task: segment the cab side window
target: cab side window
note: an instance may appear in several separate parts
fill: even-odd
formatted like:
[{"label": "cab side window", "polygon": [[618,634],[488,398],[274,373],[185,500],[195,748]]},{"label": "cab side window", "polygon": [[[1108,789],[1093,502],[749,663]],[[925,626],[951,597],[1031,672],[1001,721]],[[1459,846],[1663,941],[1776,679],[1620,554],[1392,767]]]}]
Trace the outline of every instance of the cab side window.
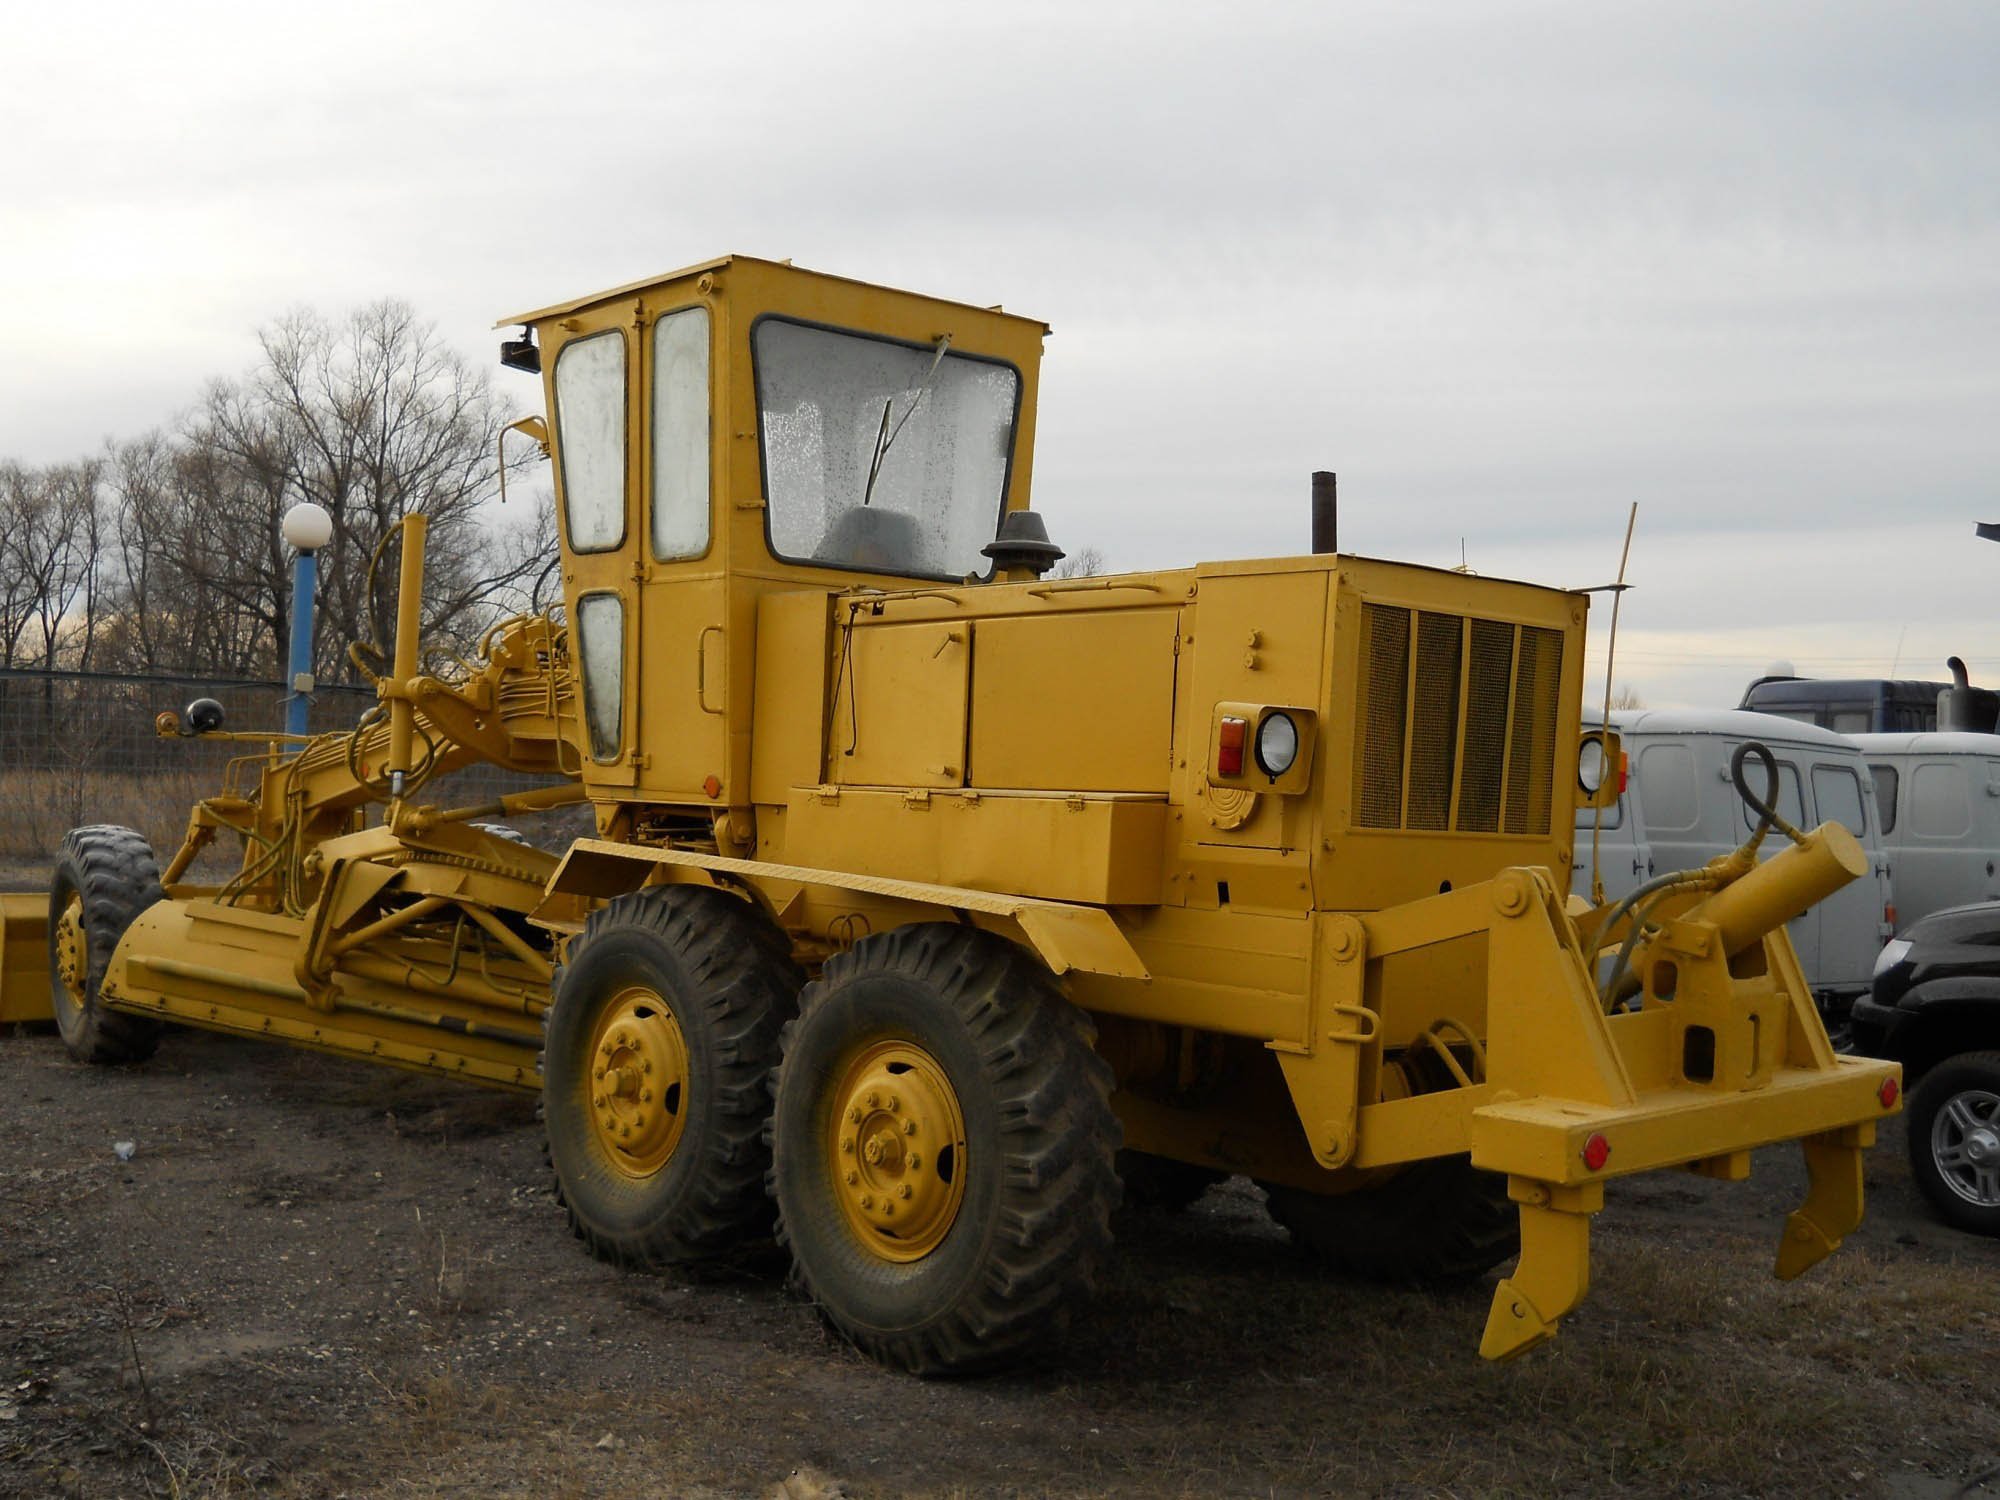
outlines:
[{"label": "cab side window", "polygon": [[1893,832],[1897,825],[1897,799],[1899,788],[1899,775],[1895,767],[1884,765],[1870,765],[1870,772],[1874,783],[1878,813],[1884,834]]},{"label": "cab side window", "polygon": [[1817,812],[1820,821],[1838,821],[1858,838],[1866,833],[1865,809],[1859,779],[1852,770],[1838,766],[1815,765],[1812,769],[1812,781]]}]

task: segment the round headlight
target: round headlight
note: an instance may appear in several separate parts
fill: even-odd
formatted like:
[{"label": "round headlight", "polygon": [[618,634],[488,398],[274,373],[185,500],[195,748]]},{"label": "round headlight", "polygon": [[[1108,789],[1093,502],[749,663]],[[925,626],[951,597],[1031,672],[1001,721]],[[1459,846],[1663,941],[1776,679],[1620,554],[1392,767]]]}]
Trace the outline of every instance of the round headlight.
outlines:
[{"label": "round headlight", "polygon": [[1587,794],[1595,794],[1603,783],[1606,759],[1602,741],[1593,736],[1584,739],[1580,747],[1577,777],[1579,787]]},{"label": "round headlight", "polygon": [[1267,776],[1274,778],[1282,775],[1292,767],[1299,751],[1299,732],[1293,721],[1284,713],[1272,713],[1265,718],[1258,728],[1255,745],[1257,764]]}]

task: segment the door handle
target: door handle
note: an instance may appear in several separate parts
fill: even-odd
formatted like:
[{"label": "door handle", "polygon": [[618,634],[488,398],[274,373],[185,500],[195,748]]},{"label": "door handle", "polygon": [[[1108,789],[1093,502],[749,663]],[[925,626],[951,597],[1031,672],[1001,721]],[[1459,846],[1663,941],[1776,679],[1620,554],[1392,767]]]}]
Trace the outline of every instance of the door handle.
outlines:
[{"label": "door handle", "polygon": [[704,712],[722,716],[726,710],[726,692],[722,696],[721,704],[712,706],[709,700],[708,643],[711,633],[719,639],[724,635],[723,627],[718,625],[704,626],[699,634],[697,648],[697,689],[698,705]]}]

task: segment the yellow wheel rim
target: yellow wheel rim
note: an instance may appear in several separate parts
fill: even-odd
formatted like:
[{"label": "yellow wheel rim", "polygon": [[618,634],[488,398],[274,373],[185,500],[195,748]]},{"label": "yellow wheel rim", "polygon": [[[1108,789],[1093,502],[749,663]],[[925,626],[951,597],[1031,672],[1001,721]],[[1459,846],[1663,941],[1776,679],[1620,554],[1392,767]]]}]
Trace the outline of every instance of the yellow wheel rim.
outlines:
[{"label": "yellow wheel rim", "polygon": [[58,923],[55,953],[59,978],[73,1002],[80,1003],[87,991],[89,963],[87,935],[83,925],[81,898],[73,894]]},{"label": "yellow wheel rim", "polygon": [[850,1228],[869,1253],[900,1264],[917,1260],[934,1251],[951,1229],[963,1202],[967,1170],[965,1127],[956,1094],[942,1068],[926,1050],[904,1041],[881,1041],[867,1047],[846,1064],[835,1087],[827,1147],[836,1197]]},{"label": "yellow wheel rim", "polygon": [[646,1178],[664,1167],[680,1141],[688,1111],[688,1054],[681,1028],[657,993],[641,985],[620,991],[599,1017],[591,1038],[588,1081],[589,1119],[603,1154],[618,1171],[633,1178]]}]

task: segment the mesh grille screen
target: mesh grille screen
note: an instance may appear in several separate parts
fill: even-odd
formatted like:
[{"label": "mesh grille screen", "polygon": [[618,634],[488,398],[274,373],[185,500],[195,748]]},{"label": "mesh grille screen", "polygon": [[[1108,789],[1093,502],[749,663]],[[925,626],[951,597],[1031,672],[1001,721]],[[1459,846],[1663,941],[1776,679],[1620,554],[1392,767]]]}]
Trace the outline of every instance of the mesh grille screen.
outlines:
[{"label": "mesh grille screen", "polygon": [[1424,612],[1418,616],[1418,660],[1411,713],[1409,794],[1406,827],[1440,831],[1449,829],[1457,740],[1463,622],[1459,617]]},{"label": "mesh grille screen", "polygon": [[1393,829],[1402,826],[1403,753],[1409,650],[1410,610],[1366,603],[1363,608],[1363,637],[1356,717],[1360,743],[1355,762],[1355,805],[1358,826]]},{"label": "mesh grille screen", "polygon": [[1563,641],[1558,630],[1524,626],[1521,631],[1508,771],[1506,830],[1511,833],[1545,833],[1549,830],[1551,777],[1554,763],[1554,733]]},{"label": "mesh grille screen", "polygon": [[[1357,690],[1354,804],[1359,827],[1540,835],[1549,832],[1564,641],[1560,630],[1364,603],[1362,652]],[[1408,797],[1404,797],[1405,745],[1408,753]],[[1416,680],[1410,679],[1413,644]]]}]

